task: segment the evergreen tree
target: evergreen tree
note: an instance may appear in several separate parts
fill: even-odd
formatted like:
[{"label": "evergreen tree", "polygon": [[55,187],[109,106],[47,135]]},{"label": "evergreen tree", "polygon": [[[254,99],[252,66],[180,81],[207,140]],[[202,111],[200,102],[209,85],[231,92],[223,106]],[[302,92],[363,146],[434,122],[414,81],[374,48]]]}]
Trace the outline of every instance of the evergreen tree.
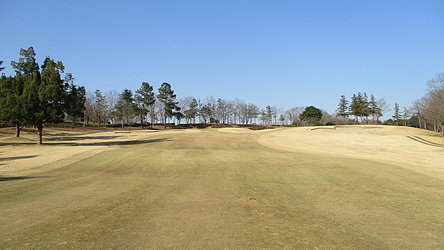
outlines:
[{"label": "evergreen tree", "polygon": [[374,95],[373,94],[370,96],[369,107],[370,114],[373,118],[373,120],[379,121],[379,117],[382,116],[382,111],[378,104]]},{"label": "evergreen tree", "polygon": [[177,120],[177,121],[179,125],[181,120],[184,116],[185,115],[181,112],[181,108],[177,106],[174,107],[173,115]]},{"label": "evergreen tree", "polygon": [[208,120],[210,120],[213,114],[213,109],[211,104],[209,103],[204,105],[200,108],[199,113],[205,124],[206,124]]},{"label": "evergreen tree", "polygon": [[123,127],[125,123],[129,123],[130,120],[133,116],[135,112],[136,107],[134,101],[133,95],[131,90],[127,89],[124,89],[122,93],[120,94],[119,99],[116,105],[116,110],[120,118],[122,123],[122,127]]},{"label": "evergreen tree", "polygon": [[24,101],[26,109],[24,113],[28,123],[36,126],[38,130],[38,144],[42,144],[43,128],[45,123],[54,123],[63,121],[66,98],[66,89],[67,87],[61,77],[61,73],[63,73],[64,67],[60,61],[56,62],[48,57],[47,57],[42,66],[42,70],[41,75],[38,71],[33,73],[31,80],[25,82],[23,93]]},{"label": "evergreen tree", "polygon": [[153,112],[153,106],[155,102],[155,95],[153,91],[153,86],[146,82],[142,82],[142,85],[140,89],[136,90],[135,101],[136,99],[137,107],[138,107],[137,112],[138,112],[140,116],[141,122],[143,125],[143,116],[148,116],[148,112]]},{"label": "evergreen tree", "polygon": [[370,109],[367,95],[368,94],[359,92],[357,95],[353,94],[350,105],[349,109],[351,114],[355,117],[356,121],[361,121],[362,123],[364,116],[367,119],[371,112]]},{"label": "evergreen tree", "polygon": [[105,97],[99,89],[96,89],[94,92],[94,96],[95,100],[94,105],[94,115],[95,119],[99,126],[102,124],[100,123],[105,123],[106,115],[106,109],[107,111],[106,104],[106,99]]},{"label": "evergreen tree", "polygon": [[12,123],[16,126],[16,137],[20,137],[20,132],[23,127],[26,123],[26,117],[24,112],[27,108],[23,100],[23,91],[26,81],[32,81],[32,75],[39,71],[39,67],[37,63],[35,58],[36,54],[32,46],[27,49],[20,49],[20,57],[18,62],[12,61],[11,65],[16,72],[16,76],[14,77],[12,81],[8,81],[12,84],[4,85],[3,88],[4,99],[2,102],[4,116],[3,114],[4,119]]},{"label": "evergreen tree", "polygon": [[[364,117],[368,124],[368,116],[370,116],[370,110],[369,106],[368,97],[366,93],[365,92],[362,94],[361,101],[361,116]],[[361,121],[362,123],[362,118]]]},{"label": "evergreen tree", "polygon": [[272,124],[271,123],[273,114],[272,109],[270,105],[267,105],[265,109],[264,115],[265,117],[265,123],[268,125]]},{"label": "evergreen tree", "polygon": [[18,62],[12,61],[10,65],[14,68],[17,73],[19,73],[19,72],[24,75],[31,75],[39,71],[39,67],[37,62],[35,58],[36,54],[32,46],[27,49],[21,49],[20,52],[20,57]]},{"label": "evergreen tree", "polygon": [[400,120],[401,116],[399,109],[399,104],[397,103],[395,103],[394,110],[394,115],[391,117],[393,118],[395,123],[398,124],[399,120]]},{"label": "evergreen tree", "polygon": [[158,91],[159,91],[158,97],[159,101],[163,104],[163,112],[164,126],[166,129],[166,122],[167,118],[171,118],[174,114],[174,112],[176,109],[178,102],[176,102],[176,96],[173,91],[170,84],[166,82],[163,82],[161,86]]},{"label": "evergreen tree", "polygon": [[345,96],[346,95],[341,95],[337,110],[337,116],[343,117],[345,119],[349,116],[348,107],[348,102]]},{"label": "evergreen tree", "polygon": [[185,117],[189,120],[193,119],[193,123],[195,123],[195,119],[199,112],[199,107],[198,103],[196,99],[193,99],[190,104],[188,109],[184,111],[185,115]]},{"label": "evergreen tree", "polygon": [[15,77],[11,77],[1,76],[0,85],[0,119],[3,121],[7,121],[15,125],[16,129],[16,137],[20,137],[20,132],[23,127],[26,123],[26,117],[24,113],[25,109],[23,98],[23,89],[25,82],[30,79],[30,76],[23,76],[19,71]]},{"label": "evergreen tree", "polygon": [[83,118],[84,113],[86,97],[86,89],[82,86],[78,86],[74,84],[74,79],[69,72],[65,77],[65,83],[68,84],[67,98],[65,108],[66,114],[71,118],[73,126],[75,126],[77,119]]},{"label": "evergreen tree", "polygon": [[356,121],[359,114],[359,105],[358,96],[357,98],[356,94],[353,94],[349,108],[349,113],[354,116]]},{"label": "evergreen tree", "polygon": [[314,125],[318,124],[321,119],[323,115],[321,110],[313,106],[308,106],[310,107],[306,107],[304,111],[300,114],[300,119],[309,123],[310,125]]}]

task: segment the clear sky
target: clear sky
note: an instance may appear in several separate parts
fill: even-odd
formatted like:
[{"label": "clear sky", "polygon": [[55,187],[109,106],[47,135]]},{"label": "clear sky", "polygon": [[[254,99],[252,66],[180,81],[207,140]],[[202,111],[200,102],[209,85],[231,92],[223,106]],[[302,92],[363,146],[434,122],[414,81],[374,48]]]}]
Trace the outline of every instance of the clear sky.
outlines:
[{"label": "clear sky", "polygon": [[359,91],[386,98],[391,107],[396,100],[401,107],[408,106],[425,93],[425,82],[439,72],[444,72],[444,0],[423,0],[315,1],[258,1],[209,1],[34,1],[0,0],[0,60],[5,61],[7,74],[11,74],[10,61],[18,59],[19,48],[35,47],[40,64],[46,55],[64,62],[67,72],[72,72],[78,84],[86,86],[88,90],[137,89],[144,80],[158,87],[164,81],[171,83],[179,97],[192,96],[200,98],[211,96],[233,99],[237,97],[260,106],[271,105],[284,108],[313,105],[331,112],[335,111],[340,95],[344,94],[348,97]]}]

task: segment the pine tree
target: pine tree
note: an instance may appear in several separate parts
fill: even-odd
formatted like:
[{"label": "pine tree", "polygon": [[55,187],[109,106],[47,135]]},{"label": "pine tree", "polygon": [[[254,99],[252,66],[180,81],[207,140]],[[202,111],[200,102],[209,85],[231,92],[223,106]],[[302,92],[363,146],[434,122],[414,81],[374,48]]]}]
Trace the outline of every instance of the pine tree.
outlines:
[{"label": "pine tree", "polygon": [[195,117],[198,115],[199,111],[199,107],[198,103],[196,99],[193,99],[190,104],[188,109],[184,111],[186,117],[190,122],[192,118],[193,119],[193,123],[195,123]]},{"label": "pine tree", "polygon": [[366,93],[365,92],[362,94],[361,103],[361,114],[364,118],[365,117],[366,122],[368,123],[368,116],[370,116],[370,110],[369,106],[368,97]]},{"label": "pine tree", "polygon": [[74,84],[74,79],[72,76],[72,74],[68,73],[65,77],[65,83],[68,84],[67,98],[65,108],[67,115],[71,118],[73,126],[77,125],[76,124],[76,120],[81,118],[84,114],[85,104],[84,106],[86,99],[86,91],[84,87],[82,86],[78,86]]},{"label": "pine tree", "polygon": [[348,107],[348,102],[345,96],[346,95],[341,95],[337,110],[337,116],[339,116],[343,118],[344,120],[349,116]]},{"label": "pine tree", "polygon": [[213,114],[213,109],[211,104],[209,102],[208,104],[202,105],[202,106],[199,111],[199,114],[200,116],[203,120],[205,124],[206,124],[208,120],[210,120]]},{"label": "pine tree", "polygon": [[39,71],[39,67],[37,62],[35,58],[36,54],[33,47],[29,47],[28,49],[21,49],[20,52],[20,57],[18,62],[12,61],[10,65],[14,68],[17,73],[19,72],[24,75],[31,75]]},{"label": "pine tree", "polygon": [[310,107],[306,107],[304,111],[300,114],[300,119],[307,122],[311,125],[317,125],[321,119],[323,115],[321,110],[313,106],[308,106]]},{"label": "pine tree", "polygon": [[181,112],[181,108],[177,106],[174,107],[173,115],[177,120],[177,121],[179,125],[181,120],[184,116],[185,115]]},{"label": "pine tree", "polygon": [[163,82],[161,86],[158,91],[159,91],[158,98],[160,102],[164,105],[163,109],[164,127],[165,129],[166,127],[166,122],[167,118],[171,118],[174,114],[174,112],[176,109],[178,102],[176,102],[176,96],[173,91],[170,84],[166,82]]},{"label": "pine tree", "polygon": [[267,125],[270,125],[271,123],[273,114],[272,109],[270,105],[267,105],[265,111],[265,121]]},{"label": "pine tree", "polygon": [[358,96],[357,98],[356,94],[353,94],[349,108],[349,113],[354,116],[355,116],[355,120],[357,121],[357,118],[359,114],[359,109]]},{"label": "pine tree", "polygon": [[379,118],[381,112],[378,106],[374,95],[372,94],[371,93],[369,104],[369,114],[372,116],[373,120],[374,122],[375,120],[375,118]]},{"label": "pine tree", "polygon": [[129,123],[130,120],[133,116],[135,112],[136,108],[134,101],[133,95],[131,90],[127,89],[124,89],[121,94],[120,93],[119,99],[116,105],[116,110],[120,118],[122,123],[122,127],[123,127],[125,123]]},{"label": "pine tree", "polygon": [[16,137],[20,137],[20,132],[23,127],[26,123],[26,117],[24,113],[25,107],[23,101],[23,89],[25,81],[30,79],[30,76],[24,76],[20,73],[17,73],[15,77],[11,77],[1,76],[0,89],[0,120],[7,121],[15,125],[16,129]]},{"label": "pine tree", "polygon": [[153,112],[153,106],[155,102],[155,95],[153,91],[153,86],[146,82],[142,82],[141,88],[137,90],[136,91],[135,100],[137,104],[137,112],[140,116],[141,122],[143,127],[143,116],[148,116],[148,113]]},{"label": "pine tree", "polygon": [[31,80],[25,82],[23,93],[24,101],[26,108],[24,112],[28,123],[36,126],[38,130],[38,144],[42,144],[43,140],[43,128],[45,123],[54,123],[63,121],[66,98],[66,91],[67,87],[61,77],[61,73],[63,73],[64,67],[61,61],[56,62],[48,57],[47,57],[42,66],[42,70],[41,75],[38,71],[33,73],[32,74]]},{"label": "pine tree", "polygon": [[401,117],[401,115],[399,110],[399,106],[398,103],[395,103],[394,110],[394,115],[392,117],[394,120],[397,125],[399,121]]},{"label": "pine tree", "polygon": [[24,104],[23,97],[23,93],[24,87],[26,82],[32,81],[32,75],[39,72],[39,67],[37,63],[35,58],[36,54],[32,46],[27,49],[20,49],[20,57],[18,62],[12,61],[11,64],[12,68],[16,71],[16,76],[12,78],[11,84],[5,85],[3,87],[4,98],[3,102],[4,116],[3,114],[4,119],[9,121],[16,125],[16,137],[20,137],[20,132],[23,127],[26,123],[26,118],[25,111],[27,108]]},{"label": "pine tree", "polygon": [[101,123],[105,123],[106,115],[106,101],[105,97],[99,89],[96,89],[94,92],[94,96],[95,100],[94,105],[94,115],[95,119],[100,127]]},{"label": "pine tree", "polygon": [[359,92],[357,95],[353,94],[351,102],[349,109],[351,114],[355,116],[356,121],[359,121],[358,117],[362,123],[364,116],[367,120],[367,118],[370,114],[370,109],[367,95],[368,94]]}]

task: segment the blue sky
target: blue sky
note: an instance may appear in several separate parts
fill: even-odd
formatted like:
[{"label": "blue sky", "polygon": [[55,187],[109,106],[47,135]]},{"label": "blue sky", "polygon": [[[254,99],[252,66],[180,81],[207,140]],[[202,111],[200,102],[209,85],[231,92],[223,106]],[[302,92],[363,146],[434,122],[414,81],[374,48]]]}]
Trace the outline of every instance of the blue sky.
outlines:
[{"label": "blue sky", "polygon": [[164,81],[171,83],[179,97],[192,96],[200,98],[211,96],[233,99],[237,97],[260,106],[271,105],[284,108],[313,105],[333,112],[336,108],[339,96],[344,94],[348,97],[359,91],[386,98],[391,107],[395,101],[406,107],[425,93],[425,82],[439,72],[444,72],[444,0],[390,1],[208,1],[20,1],[1,0],[0,5],[0,60],[5,61],[7,74],[13,73],[8,62],[18,59],[19,48],[35,47],[40,63],[46,55],[64,62],[67,72],[71,72],[80,84],[86,86],[88,90],[137,89],[144,80],[158,87]]}]

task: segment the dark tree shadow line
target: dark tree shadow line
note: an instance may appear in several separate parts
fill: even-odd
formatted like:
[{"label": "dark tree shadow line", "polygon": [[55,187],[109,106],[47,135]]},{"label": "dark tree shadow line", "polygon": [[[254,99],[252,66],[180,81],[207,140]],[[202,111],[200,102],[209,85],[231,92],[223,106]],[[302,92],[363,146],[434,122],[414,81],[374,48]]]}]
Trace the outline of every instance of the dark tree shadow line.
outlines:
[{"label": "dark tree shadow line", "polygon": [[[171,141],[170,139],[166,138],[160,138],[158,139],[134,140],[116,141],[91,142],[84,143],[80,142],[79,143],[73,142],[56,142],[49,140],[44,140],[44,145],[50,145],[48,146],[54,145],[75,146],[105,146],[126,145],[135,145],[151,143],[162,142],[167,141]],[[0,142],[0,146],[17,145],[33,145],[37,143],[33,142]],[[103,139],[103,137],[99,137],[96,139]]]},{"label": "dark tree shadow line", "polygon": [[23,156],[7,157],[0,157],[0,161],[7,161],[20,159],[33,158],[37,156],[38,155],[31,155],[27,156]]},{"label": "dark tree shadow line", "polygon": [[115,139],[120,137],[122,136],[67,136],[65,137],[57,137],[47,138],[46,141],[70,141],[87,140],[101,139],[106,140]]},{"label": "dark tree shadow line", "polygon": [[7,181],[22,180],[31,179],[42,178],[46,178],[45,176],[39,177],[35,176],[37,177],[25,176],[18,176],[8,177],[4,177],[0,176],[0,182]]},{"label": "dark tree shadow line", "polygon": [[431,146],[444,148],[444,144],[441,144],[429,141],[420,137],[416,136],[407,136],[408,138],[420,143]]}]

